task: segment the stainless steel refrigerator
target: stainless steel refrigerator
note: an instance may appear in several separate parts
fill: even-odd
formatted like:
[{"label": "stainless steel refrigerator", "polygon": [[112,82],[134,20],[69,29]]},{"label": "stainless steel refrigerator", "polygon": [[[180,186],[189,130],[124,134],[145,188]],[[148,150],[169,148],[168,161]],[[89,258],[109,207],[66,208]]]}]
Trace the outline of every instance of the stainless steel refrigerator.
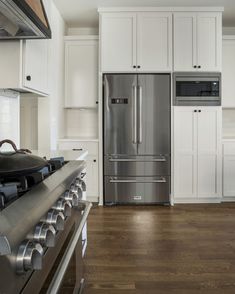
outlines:
[{"label": "stainless steel refrigerator", "polygon": [[104,145],[104,197],[106,205],[113,204],[142,204],[169,203],[171,166],[170,162],[171,150],[171,127],[170,74],[104,74],[103,79],[104,127],[103,131]]}]

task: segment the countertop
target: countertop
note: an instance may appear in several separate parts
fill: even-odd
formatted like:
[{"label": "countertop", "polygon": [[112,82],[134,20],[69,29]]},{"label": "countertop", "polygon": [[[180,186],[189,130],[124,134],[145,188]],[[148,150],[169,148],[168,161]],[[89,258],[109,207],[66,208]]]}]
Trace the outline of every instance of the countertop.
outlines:
[{"label": "countertop", "polygon": [[41,149],[43,150],[31,150],[33,154],[41,157],[45,157],[44,156],[48,159],[55,157],[65,157],[63,158],[67,161],[74,160],[84,160],[88,154],[88,151],[85,150],[81,151],[63,150],[47,150]]},{"label": "countertop", "polygon": [[75,142],[79,141],[82,142],[97,142],[99,141],[98,138],[92,137],[63,137],[65,138],[61,138],[57,141],[67,142],[68,141],[72,142],[70,141]]}]

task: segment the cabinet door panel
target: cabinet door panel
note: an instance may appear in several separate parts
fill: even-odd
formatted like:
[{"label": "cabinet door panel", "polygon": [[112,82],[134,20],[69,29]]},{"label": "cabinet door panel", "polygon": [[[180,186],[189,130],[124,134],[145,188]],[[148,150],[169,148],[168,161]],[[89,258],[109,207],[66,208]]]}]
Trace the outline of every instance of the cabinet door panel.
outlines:
[{"label": "cabinet door panel", "polygon": [[174,13],[174,71],[193,71],[198,70],[193,67],[197,64],[196,55],[196,23],[197,19],[196,17],[196,13]]},{"label": "cabinet door panel", "polygon": [[90,41],[72,41],[66,43],[65,62],[65,107],[95,107],[97,99],[98,93],[98,87],[97,83],[98,79],[98,43],[92,40]]},{"label": "cabinet door panel", "polygon": [[223,41],[222,60],[223,58],[222,81],[222,97],[223,97],[222,101],[223,107],[235,107],[235,89],[234,85],[235,75],[235,39],[232,40],[226,39]]},{"label": "cabinet door panel", "polygon": [[101,65],[102,71],[136,71],[136,69],[132,67],[136,64],[136,13],[110,13],[102,17],[101,28],[102,34],[101,55]]},{"label": "cabinet door panel", "polygon": [[[23,85],[28,88],[44,93],[48,93],[48,55],[48,40],[27,40],[25,43],[24,60],[24,64]],[[27,79],[28,75],[31,77]]]},{"label": "cabinet door panel", "polygon": [[173,171],[174,179],[174,194],[175,198],[196,198],[196,163],[197,165],[196,143],[197,135],[196,137],[197,129],[197,115],[194,111],[194,108],[188,107],[175,107],[174,114],[174,173]]},{"label": "cabinet door panel", "polygon": [[88,156],[87,159],[86,164],[87,162],[87,170],[86,168],[87,173],[86,177],[87,185],[87,191],[86,196],[87,194],[87,198],[89,201],[89,197],[97,197],[98,200],[98,162],[97,157],[93,156]]},{"label": "cabinet door panel", "polygon": [[222,37],[222,33],[221,14],[215,13],[198,13],[197,24],[197,36],[198,60],[198,64],[202,68],[199,70],[206,71],[221,71],[221,58],[222,50],[221,52]]},{"label": "cabinet door panel", "polygon": [[226,197],[235,197],[235,156],[224,156],[223,171],[223,196]]},{"label": "cabinet door panel", "polygon": [[167,70],[171,70],[172,66],[172,14],[170,13],[138,13],[137,26],[137,64],[141,66],[139,71],[148,71]]},{"label": "cabinet door panel", "polygon": [[218,108],[210,107],[200,108],[202,110],[198,114],[198,169],[197,173],[198,181],[198,197],[204,197],[208,198],[212,197],[217,197],[221,195],[221,165],[221,150],[220,146],[221,142],[220,135],[221,134],[220,127],[220,111]]}]

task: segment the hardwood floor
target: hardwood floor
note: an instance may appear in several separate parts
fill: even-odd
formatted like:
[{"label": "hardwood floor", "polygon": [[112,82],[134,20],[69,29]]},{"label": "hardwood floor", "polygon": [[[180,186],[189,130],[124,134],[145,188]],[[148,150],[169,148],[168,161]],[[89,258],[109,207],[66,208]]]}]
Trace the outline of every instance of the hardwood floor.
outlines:
[{"label": "hardwood floor", "polygon": [[235,204],[213,204],[211,205],[180,205],[173,207],[155,207],[151,206],[139,207],[95,207],[90,213],[88,225],[88,247],[85,262],[85,275],[86,281],[85,294],[130,294],[134,293],[139,294],[164,294],[168,293],[175,294],[214,294],[235,293]]}]

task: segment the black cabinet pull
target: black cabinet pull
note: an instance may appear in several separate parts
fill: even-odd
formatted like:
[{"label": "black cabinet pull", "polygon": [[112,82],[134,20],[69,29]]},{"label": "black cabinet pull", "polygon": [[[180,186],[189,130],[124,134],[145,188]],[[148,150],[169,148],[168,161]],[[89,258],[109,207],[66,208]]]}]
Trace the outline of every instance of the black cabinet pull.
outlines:
[{"label": "black cabinet pull", "polygon": [[201,111],[202,110],[197,111],[200,113]]},{"label": "black cabinet pull", "polygon": [[197,110],[194,110],[194,112],[197,112]]},{"label": "black cabinet pull", "polygon": [[98,101],[96,101],[96,104],[98,104]]},{"label": "black cabinet pull", "polygon": [[96,162],[96,159],[94,159],[93,162]]},{"label": "black cabinet pull", "polygon": [[197,66],[195,65],[192,67],[197,68]]},{"label": "black cabinet pull", "polygon": [[138,65],[137,68],[140,68],[142,66]]},{"label": "black cabinet pull", "polygon": [[31,76],[29,75],[25,77],[27,78],[26,79],[27,81],[31,81]]},{"label": "black cabinet pull", "polygon": [[201,68],[200,64],[198,67],[199,68]]},{"label": "black cabinet pull", "polygon": [[136,68],[135,64],[133,67],[134,68]]},{"label": "black cabinet pull", "polygon": [[81,148],[73,148],[72,151],[83,151],[83,149]]}]

